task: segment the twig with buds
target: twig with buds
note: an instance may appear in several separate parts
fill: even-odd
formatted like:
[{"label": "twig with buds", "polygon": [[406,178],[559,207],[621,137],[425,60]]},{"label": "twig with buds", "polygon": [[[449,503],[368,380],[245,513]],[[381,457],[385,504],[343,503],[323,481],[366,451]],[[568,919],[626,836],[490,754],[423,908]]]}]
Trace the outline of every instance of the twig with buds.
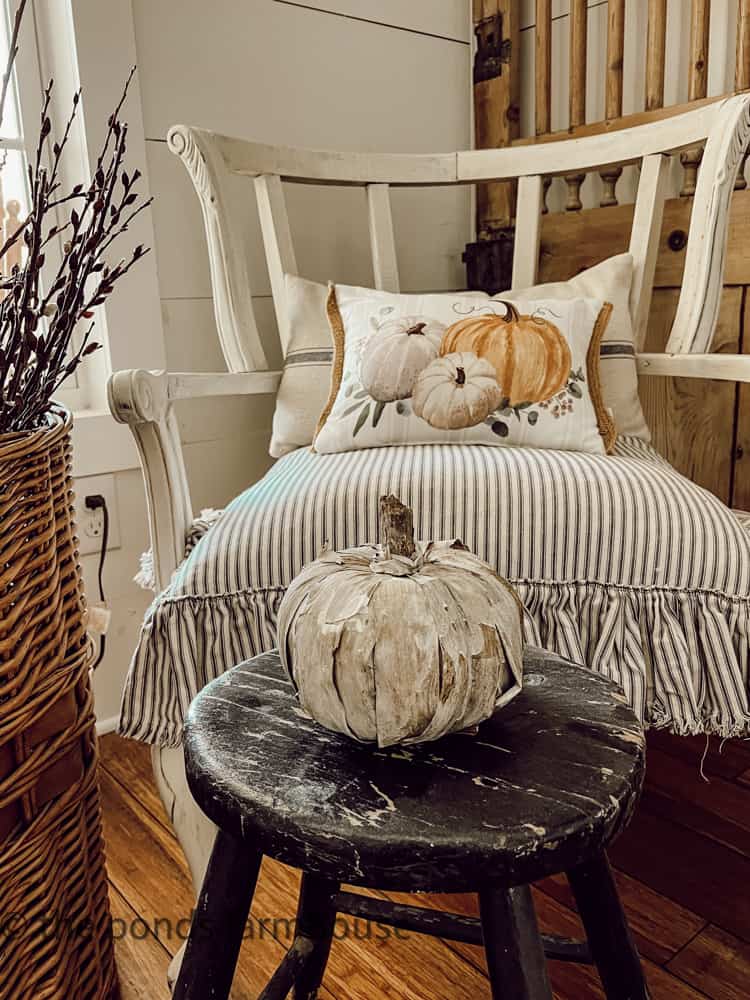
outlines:
[{"label": "twig with buds", "polygon": [[[117,283],[148,250],[141,244],[114,264],[108,260],[108,251],[150,201],[141,199],[135,187],[142,174],[125,170],[127,127],[120,116],[134,71],[133,67],[117,105],[109,119],[107,132],[89,185],[77,184],[67,194],[60,193],[59,166],[80,106],[80,91],[74,95],[71,112],[60,140],[51,142],[52,125],[49,113],[53,82],[45,89],[37,147],[28,168],[31,210],[20,228],[8,237],[0,250],[0,260],[14,244],[22,240],[26,251],[21,264],[14,265],[9,274],[0,274],[0,424],[0,433],[38,427],[63,381],[75,371],[84,358],[102,346],[91,338],[94,322],[88,322],[74,347],[74,336],[84,322],[94,320],[94,309],[104,303]],[[45,270],[46,248],[53,238],[64,239],[60,263],[50,276]],[[9,64],[0,94],[0,119],[16,45],[12,42]],[[60,209],[69,211],[65,223],[58,222]]]}]

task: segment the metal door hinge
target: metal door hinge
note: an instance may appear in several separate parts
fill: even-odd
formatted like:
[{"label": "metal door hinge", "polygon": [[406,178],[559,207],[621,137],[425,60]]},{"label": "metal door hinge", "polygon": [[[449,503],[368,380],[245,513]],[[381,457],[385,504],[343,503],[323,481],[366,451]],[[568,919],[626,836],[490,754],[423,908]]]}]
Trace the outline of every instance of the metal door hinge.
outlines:
[{"label": "metal door hinge", "polygon": [[474,28],[476,39],[476,50],[474,64],[473,78],[475,84],[487,80],[502,76],[502,63],[509,64],[511,56],[511,40],[503,38],[503,16],[500,12],[477,22]]}]

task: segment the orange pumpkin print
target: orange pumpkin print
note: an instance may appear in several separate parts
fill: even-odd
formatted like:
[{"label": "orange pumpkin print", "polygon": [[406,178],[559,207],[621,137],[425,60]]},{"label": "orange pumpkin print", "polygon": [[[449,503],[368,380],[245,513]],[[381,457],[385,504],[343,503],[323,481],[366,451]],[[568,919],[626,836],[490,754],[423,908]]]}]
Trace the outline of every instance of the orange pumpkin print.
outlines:
[{"label": "orange pumpkin print", "polygon": [[527,403],[538,403],[554,397],[568,382],[571,368],[571,355],[569,346],[557,327],[550,321],[538,316],[521,315],[511,303],[503,301],[508,311],[505,317],[490,315],[469,317],[452,324],[445,333],[440,348],[440,356],[460,352],[472,352],[490,362],[495,369],[502,393],[511,406]]}]

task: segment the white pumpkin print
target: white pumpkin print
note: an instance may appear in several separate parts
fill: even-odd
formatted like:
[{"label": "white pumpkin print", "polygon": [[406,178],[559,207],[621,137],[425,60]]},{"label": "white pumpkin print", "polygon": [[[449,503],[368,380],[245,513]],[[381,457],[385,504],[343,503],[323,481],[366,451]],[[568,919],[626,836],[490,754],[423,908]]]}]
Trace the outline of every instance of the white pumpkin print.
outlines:
[{"label": "white pumpkin print", "polygon": [[415,382],[412,399],[413,412],[434,427],[447,430],[468,428],[483,422],[500,404],[503,395],[498,384],[494,367],[487,361],[470,352],[447,354],[435,360],[420,373]]},{"label": "white pumpkin print", "polygon": [[363,349],[360,367],[360,382],[372,398],[379,402],[389,402],[410,397],[416,377],[431,362],[437,358],[441,341],[446,329],[446,325],[427,317],[410,315],[387,321],[368,340]]}]

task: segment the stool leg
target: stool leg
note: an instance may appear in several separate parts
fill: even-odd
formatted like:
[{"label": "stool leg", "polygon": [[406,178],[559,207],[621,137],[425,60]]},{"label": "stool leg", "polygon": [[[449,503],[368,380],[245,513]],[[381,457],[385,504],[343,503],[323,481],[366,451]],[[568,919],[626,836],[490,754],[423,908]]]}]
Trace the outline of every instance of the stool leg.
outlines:
[{"label": "stool leg", "polygon": [[293,1000],[315,1000],[324,975],[332,941],[337,913],[334,901],[340,887],[338,882],[328,880],[308,873],[303,873],[297,913],[296,936],[306,938],[312,942],[312,950],[294,986]]},{"label": "stool leg", "polygon": [[487,889],[479,893],[480,914],[493,1000],[553,1000],[547,973],[545,959],[530,888],[526,885],[509,889]]},{"label": "stool leg", "polygon": [[602,852],[589,861],[566,873],[587,935],[590,948],[603,984],[607,1000],[647,1000],[650,996],[637,950],[629,929],[606,854]]},{"label": "stool leg", "polygon": [[194,915],[183,961],[173,994],[173,1000],[228,1000],[247,919],[256,884],[262,857],[260,852],[251,850],[241,842],[219,829],[213,848]]}]

